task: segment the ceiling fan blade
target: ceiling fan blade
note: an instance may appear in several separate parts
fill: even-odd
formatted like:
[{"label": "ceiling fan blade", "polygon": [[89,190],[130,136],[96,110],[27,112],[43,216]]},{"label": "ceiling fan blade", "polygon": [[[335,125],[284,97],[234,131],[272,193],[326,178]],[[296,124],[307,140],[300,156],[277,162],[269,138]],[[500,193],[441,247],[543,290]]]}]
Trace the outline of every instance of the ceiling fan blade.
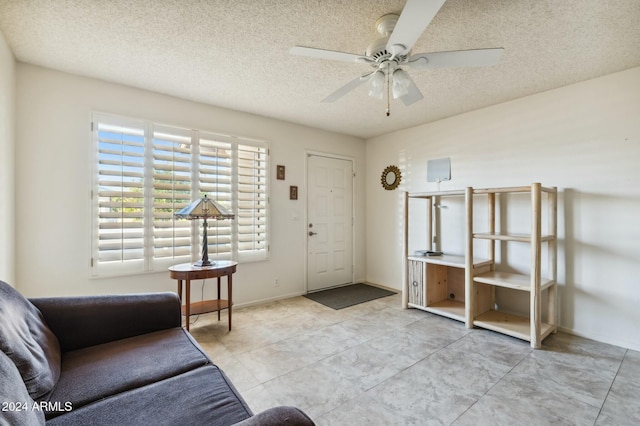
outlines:
[{"label": "ceiling fan blade", "polygon": [[418,88],[413,80],[408,75],[407,77],[409,81],[408,90],[407,94],[399,98],[403,102],[405,106],[409,106],[418,101],[422,100],[423,96],[421,92]]},{"label": "ceiling fan blade", "polygon": [[299,46],[295,46],[290,49],[289,53],[294,55],[305,56],[315,58],[332,60],[346,62],[371,62],[372,60],[365,56],[343,52]]},{"label": "ceiling fan blade", "polygon": [[490,66],[499,63],[505,49],[501,48],[488,48],[486,49],[480,49],[440,52],[426,53],[415,54],[410,57],[408,63],[411,67],[416,69],[435,68],[472,67]]},{"label": "ceiling fan blade", "polygon": [[417,40],[435,16],[446,0],[407,0],[404,8],[387,43],[386,49],[395,56],[409,52]]},{"label": "ceiling fan blade", "polygon": [[327,103],[334,102],[342,97],[359,86],[366,81],[369,76],[374,73],[369,73],[362,76],[356,78],[340,88],[325,98],[320,102]]}]

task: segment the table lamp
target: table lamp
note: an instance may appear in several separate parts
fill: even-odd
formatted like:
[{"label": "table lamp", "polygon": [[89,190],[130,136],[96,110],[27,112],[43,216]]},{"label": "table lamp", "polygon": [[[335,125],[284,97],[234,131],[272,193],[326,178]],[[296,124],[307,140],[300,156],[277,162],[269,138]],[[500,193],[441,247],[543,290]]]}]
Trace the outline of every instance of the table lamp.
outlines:
[{"label": "table lamp", "polygon": [[194,201],[173,215],[178,219],[186,219],[191,220],[204,218],[203,227],[202,252],[202,259],[193,265],[203,267],[215,265],[208,259],[208,254],[207,219],[210,218],[218,220],[223,219],[233,219],[234,215],[214,200],[209,199],[206,194],[201,198]]}]

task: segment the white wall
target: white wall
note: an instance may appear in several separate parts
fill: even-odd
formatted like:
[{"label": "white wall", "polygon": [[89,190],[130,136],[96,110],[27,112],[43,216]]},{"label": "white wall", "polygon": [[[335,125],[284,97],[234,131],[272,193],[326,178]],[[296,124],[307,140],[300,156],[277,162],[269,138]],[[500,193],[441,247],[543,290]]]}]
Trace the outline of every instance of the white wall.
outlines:
[{"label": "white wall", "polygon": [[[165,272],[118,278],[89,279],[90,237],[91,142],[89,127],[90,112],[94,110],[153,120],[163,123],[269,140],[271,149],[271,173],[274,178],[277,164],[286,165],[286,181],[272,179],[271,202],[271,256],[269,261],[241,264],[234,276],[234,302],[238,305],[305,293],[305,247],[306,242],[305,205],[305,178],[306,150],[320,151],[354,158],[356,167],[355,207],[356,211],[355,278],[361,281],[365,276],[364,200],[365,188],[365,145],[363,140],[240,112],[217,108],[137,89],[76,76],[24,64],[17,64],[16,184],[17,192],[17,287],[26,296],[70,295],[175,290],[176,284]],[[289,201],[289,185],[298,185],[299,201]],[[200,299],[200,285],[192,291],[195,301]],[[277,277],[280,286],[273,286]]]},{"label": "white wall", "polygon": [[[526,185],[537,181],[546,186],[557,186],[559,191],[559,259],[560,325],[564,330],[598,340],[639,350],[640,342],[640,202],[640,67],[472,112],[433,123],[367,140],[367,280],[401,289],[402,271],[402,191],[414,192],[436,190],[438,184],[425,182],[427,160],[450,156],[452,163],[452,181],[441,183],[440,189]],[[402,186],[396,191],[385,191],[380,185],[380,172],[391,163],[399,164],[403,174]],[[453,235],[457,239],[463,233],[445,228],[442,233]],[[519,259],[511,257],[509,266],[519,268]],[[457,215],[456,205],[442,215]],[[518,306],[522,300],[513,300]]]},{"label": "white wall", "polygon": [[13,285],[15,280],[15,220],[14,212],[15,202],[14,177],[14,162],[15,142],[14,138],[15,82],[15,60],[5,41],[4,37],[0,32],[0,279]]},{"label": "white wall", "polygon": [[[559,188],[559,251],[560,325],[566,330],[591,338],[640,350],[640,231],[636,217],[640,207],[640,119],[640,68],[596,79],[372,139],[365,143],[358,139],[243,113],[212,107],[157,94],[22,64],[16,66],[6,45],[0,41],[0,94],[11,93],[15,77],[15,93],[0,101],[2,191],[0,229],[8,234],[0,244],[0,272],[28,296],[87,294],[173,290],[176,284],[164,273],[105,279],[89,279],[90,227],[89,189],[91,180],[89,114],[93,109],[202,129],[267,139],[271,142],[272,168],[281,163],[287,166],[287,181],[272,181],[272,223],[271,260],[241,265],[234,277],[235,303],[241,304],[304,293],[305,257],[305,150],[322,151],[356,159],[356,278],[400,289],[402,273],[402,191],[436,190],[435,184],[426,183],[426,160],[449,156],[452,160],[453,181],[441,184],[441,189],[528,184],[535,181]],[[380,172],[391,163],[399,165],[404,175],[400,190],[386,192],[380,185]],[[288,185],[299,185],[300,201],[288,201]],[[458,229],[445,229],[443,234],[459,238]],[[16,242],[9,244],[15,221]],[[15,214],[4,206],[11,205],[15,196]],[[15,149],[15,178],[11,161]],[[273,287],[273,279],[279,278],[279,287]]]}]

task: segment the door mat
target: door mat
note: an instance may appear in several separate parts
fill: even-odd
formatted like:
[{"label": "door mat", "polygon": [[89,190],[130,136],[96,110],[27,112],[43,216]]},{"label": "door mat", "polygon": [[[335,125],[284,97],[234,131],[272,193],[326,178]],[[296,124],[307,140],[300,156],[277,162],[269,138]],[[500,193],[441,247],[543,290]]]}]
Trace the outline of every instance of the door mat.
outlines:
[{"label": "door mat", "polygon": [[304,296],[312,300],[334,309],[337,310],[380,298],[396,294],[396,292],[390,291],[365,284],[359,283],[336,288],[305,294]]}]

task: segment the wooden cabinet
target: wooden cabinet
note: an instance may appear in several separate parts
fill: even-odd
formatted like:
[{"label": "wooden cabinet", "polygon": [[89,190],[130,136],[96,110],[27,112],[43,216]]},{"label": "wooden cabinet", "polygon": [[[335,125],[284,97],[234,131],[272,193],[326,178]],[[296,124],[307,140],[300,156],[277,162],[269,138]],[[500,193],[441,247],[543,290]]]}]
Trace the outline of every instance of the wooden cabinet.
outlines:
[{"label": "wooden cabinet", "polygon": [[409,260],[408,274],[408,304],[414,306],[424,306],[425,302],[424,295],[425,295],[424,286],[425,281],[424,274],[424,262]]},{"label": "wooden cabinet", "polygon": [[[444,254],[439,256],[408,256],[409,274],[409,295],[407,307],[420,309],[470,324],[471,318],[466,309],[465,270],[465,257]],[[478,309],[487,309],[490,298],[489,289],[478,287],[474,299]],[[490,270],[490,260],[475,259],[473,269],[474,273],[481,273]],[[414,288],[419,288],[420,298],[413,297]],[[415,278],[417,273],[421,274],[419,278]]]},{"label": "wooden cabinet", "polygon": [[[420,309],[464,322],[469,328],[477,326],[529,341],[534,348],[540,348],[542,340],[557,329],[556,321],[557,227],[557,188],[546,188],[535,182],[532,186],[481,189],[467,188],[463,191],[451,191],[409,194],[405,192],[404,239],[405,277],[403,289],[403,307]],[[437,256],[418,256],[409,254],[409,212],[411,199],[423,199],[427,202],[425,222],[427,230],[426,241],[433,242],[432,230],[437,219],[433,213],[433,207],[441,197],[455,197],[464,197],[465,215],[465,252],[463,256],[449,255],[444,248],[444,254]],[[501,218],[509,209],[508,199],[501,200],[500,215],[496,214],[496,203],[500,198],[515,193],[529,194],[531,222],[529,233],[512,233],[507,229],[499,229],[497,225],[507,223]],[[505,269],[505,265],[496,261],[496,242],[501,242],[503,259],[509,251],[509,244],[528,244],[530,248],[530,259],[524,263],[528,265],[528,273],[515,273]],[[529,315],[514,315],[509,310],[496,306],[496,289],[509,289],[527,293],[529,300]],[[486,197],[486,204],[488,208],[486,228],[474,230],[474,200],[478,197]],[[474,241],[487,240],[488,259],[474,258]],[[547,260],[546,277],[542,276],[542,255],[544,251]],[[546,231],[542,230],[544,204]],[[544,299],[546,316],[542,318]]]}]

